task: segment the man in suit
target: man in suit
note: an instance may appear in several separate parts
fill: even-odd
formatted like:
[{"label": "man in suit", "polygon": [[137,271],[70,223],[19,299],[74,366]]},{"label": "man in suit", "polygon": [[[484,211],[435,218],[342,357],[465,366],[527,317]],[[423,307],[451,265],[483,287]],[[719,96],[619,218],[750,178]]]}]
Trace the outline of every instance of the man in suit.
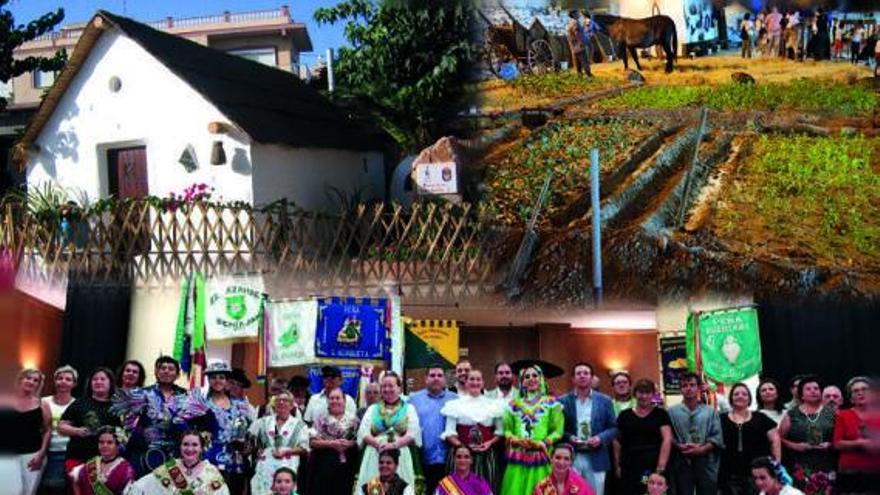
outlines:
[{"label": "man in suit", "polygon": [[582,477],[590,483],[597,495],[604,495],[605,474],[610,468],[609,449],[617,433],[616,420],[611,399],[602,393],[592,390],[593,366],[584,362],[573,365],[572,374],[573,390],[560,398],[563,407],[565,424],[564,429],[564,439],[572,444],[576,451],[573,467]]}]

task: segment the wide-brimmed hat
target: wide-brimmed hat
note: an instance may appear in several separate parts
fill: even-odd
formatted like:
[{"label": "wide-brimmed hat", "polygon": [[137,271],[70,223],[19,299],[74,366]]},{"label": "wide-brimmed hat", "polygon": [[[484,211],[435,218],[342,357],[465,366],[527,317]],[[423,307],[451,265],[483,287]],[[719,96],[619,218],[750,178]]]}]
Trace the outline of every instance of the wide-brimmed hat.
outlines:
[{"label": "wide-brimmed hat", "polygon": [[232,370],[229,364],[225,361],[221,360],[217,360],[208,364],[204,373],[205,375],[224,374],[228,376],[232,376]]},{"label": "wide-brimmed hat", "polygon": [[239,383],[243,389],[247,389],[251,387],[251,382],[248,378],[245,371],[241,368],[233,368],[229,378]]}]

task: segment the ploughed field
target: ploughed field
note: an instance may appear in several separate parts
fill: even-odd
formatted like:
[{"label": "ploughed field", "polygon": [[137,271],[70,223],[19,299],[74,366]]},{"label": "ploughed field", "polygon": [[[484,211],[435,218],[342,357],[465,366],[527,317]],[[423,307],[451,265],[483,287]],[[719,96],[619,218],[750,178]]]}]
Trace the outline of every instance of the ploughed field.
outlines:
[{"label": "ploughed field", "polygon": [[[587,83],[587,92],[573,97],[569,90],[554,92],[543,104],[550,110],[547,124],[520,128],[492,146],[482,159],[484,200],[498,221],[522,230],[532,211],[548,168],[557,174],[538,226],[539,244],[521,281],[521,297],[529,302],[582,303],[591,298],[589,164],[590,148],[600,149],[603,243],[606,289],[613,297],[651,299],[661,295],[707,291],[746,292],[761,297],[826,296],[844,298],[865,298],[880,293],[880,128],[880,94],[862,69],[835,63],[760,61],[746,69],[737,57],[683,61],[667,80],[656,61],[646,73],[647,85],[616,90],[607,84],[610,69],[623,81],[622,66],[606,64],[593,68],[600,80]],[[732,83],[730,73],[745,70],[758,80],[755,86]],[[694,155],[702,107],[709,109],[706,131]],[[498,92],[489,97],[491,111],[497,111]],[[537,87],[543,84],[534,77],[526,84]],[[509,244],[514,252],[519,240],[514,235]]]}]

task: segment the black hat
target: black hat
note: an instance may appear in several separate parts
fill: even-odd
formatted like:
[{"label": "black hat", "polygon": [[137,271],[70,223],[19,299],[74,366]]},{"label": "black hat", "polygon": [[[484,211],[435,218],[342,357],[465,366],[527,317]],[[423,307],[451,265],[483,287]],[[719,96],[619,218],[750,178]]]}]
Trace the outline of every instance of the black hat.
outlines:
[{"label": "black hat", "polygon": [[289,382],[289,386],[290,390],[299,389],[310,389],[310,382],[308,378],[300,375],[296,375],[291,378]]},{"label": "black hat", "polygon": [[564,375],[564,370],[560,367],[552,363],[546,361],[535,359],[526,359],[517,361],[511,364],[512,371],[517,375],[519,375],[520,371],[528,367],[539,366],[541,369],[545,378],[549,379]]},{"label": "black hat", "polygon": [[233,368],[230,377],[230,379],[235,381],[239,383],[243,389],[247,389],[251,387],[251,383],[247,376],[245,371],[240,368]]},{"label": "black hat", "polygon": [[341,378],[342,374],[341,370],[335,366],[325,366],[321,368],[322,376],[324,378]]}]

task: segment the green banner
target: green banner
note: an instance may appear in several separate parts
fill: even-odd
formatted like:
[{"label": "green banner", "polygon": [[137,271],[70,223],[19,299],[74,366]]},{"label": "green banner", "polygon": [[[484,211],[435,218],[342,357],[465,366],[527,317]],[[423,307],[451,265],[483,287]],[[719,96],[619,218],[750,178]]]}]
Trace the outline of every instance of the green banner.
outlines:
[{"label": "green banner", "polygon": [[[761,351],[757,312],[755,308],[736,308],[699,313],[698,326],[703,373],[712,380],[721,383],[734,383],[757,374],[761,371]],[[687,353],[688,367],[692,370],[696,370],[696,347],[694,314],[690,314],[686,329],[687,337]]]}]

